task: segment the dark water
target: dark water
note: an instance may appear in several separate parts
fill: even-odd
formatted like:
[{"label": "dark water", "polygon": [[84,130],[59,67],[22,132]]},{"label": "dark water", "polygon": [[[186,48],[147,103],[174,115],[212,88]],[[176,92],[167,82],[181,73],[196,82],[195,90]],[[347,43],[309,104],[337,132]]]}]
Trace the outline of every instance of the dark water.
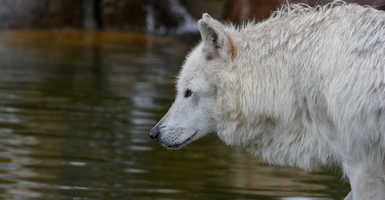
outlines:
[{"label": "dark water", "polygon": [[341,199],[347,193],[348,187],[339,182],[339,177],[328,172],[308,173],[298,169],[270,167],[253,157],[224,145],[214,136],[209,136],[179,151],[168,151],[149,139],[147,134],[149,129],[167,109],[174,95],[174,81],[179,67],[192,44],[181,39],[154,37],[124,33],[32,32],[2,32],[0,38],[0,198],[13,200],[46,199],[65,199],[82,200],[86,199],[181,200],[197,199],[202,200],[213,200],[218,199],[233,200],[271,199],[292,200]]}]

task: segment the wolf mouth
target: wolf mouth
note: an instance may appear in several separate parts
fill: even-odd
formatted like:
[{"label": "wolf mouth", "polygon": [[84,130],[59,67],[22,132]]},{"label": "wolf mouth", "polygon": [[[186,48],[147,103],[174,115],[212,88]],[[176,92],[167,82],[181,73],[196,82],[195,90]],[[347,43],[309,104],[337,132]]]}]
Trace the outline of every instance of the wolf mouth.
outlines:
[{"label": "wolf mouth", "polygon": [[195,131],[194,133],[185,140],[183,142],[171,145],[167,145],[166,144],[167,148],[173,149],[176,149],[180,147],[184,144],[185,144],[191,140],[198,132],[199,131]]}]

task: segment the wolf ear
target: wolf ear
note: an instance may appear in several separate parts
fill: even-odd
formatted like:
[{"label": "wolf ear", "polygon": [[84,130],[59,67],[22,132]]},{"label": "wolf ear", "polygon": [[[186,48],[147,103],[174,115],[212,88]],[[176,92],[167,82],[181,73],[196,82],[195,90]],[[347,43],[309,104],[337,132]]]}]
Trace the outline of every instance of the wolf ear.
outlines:
[{"label": "wolf ear", "polygon": [[208,60],[214,59],[218,57],[222,57],[224,59],[232,59],[234,56],[234,47],[233,42],[230,36],[226,34],[224,29],[224,25],[219,22],[206,13],[204,13],[201,18],[198,22],[198,27],[201,34],[202,40],[204,44],[203,50]]}]

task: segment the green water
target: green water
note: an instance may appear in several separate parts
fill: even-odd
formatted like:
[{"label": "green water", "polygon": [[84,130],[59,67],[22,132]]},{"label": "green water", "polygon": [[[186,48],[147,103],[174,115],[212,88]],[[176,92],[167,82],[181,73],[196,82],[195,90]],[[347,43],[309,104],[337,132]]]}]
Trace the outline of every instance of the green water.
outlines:
[{"label": "green water", "polygon": [[179,151],[168,151],[149,139],[148,131],[167,109],[173,100],[175,76],[186,54],[195,42],[176,38],[151,37],[127,33],[32,32],[0,32],[0,198],[12,200],[46,199],[101,200],[125,199],[142,200],[217,200],[250,200],[263,199],[300,200],[341,199],[348,191],[347,185],[342,184],[339,177],[328,172],[307,173],[299,169],[272,167],[247,154],[226,146],[214,135],[202,139]]}]

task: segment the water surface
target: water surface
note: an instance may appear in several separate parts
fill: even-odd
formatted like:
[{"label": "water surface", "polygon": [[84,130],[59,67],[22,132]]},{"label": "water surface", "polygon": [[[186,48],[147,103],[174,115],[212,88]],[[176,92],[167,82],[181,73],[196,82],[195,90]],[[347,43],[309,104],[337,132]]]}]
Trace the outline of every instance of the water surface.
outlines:
[{"label": "water surface", "polygon": [[300,200],[341,199],[348,192],[348,187],[340,182],[340,178],[335,174],[328,172],[307,173],[299,169],[273,167],[265,164],[256,158],[224,145],[213,135],[192,144],[180,151],[168,151],[148,138],[148,131],[167,109],[173,100],[175,77],[186,54],[196,41],[192,40],[116,32],[102,32],[90,33],[69,31],[63,32],[24,31],[24,32],[0,32],[0,198],[12,200],[46,199],[103,200],[122,199],[145,200],[187,200],[191,199],[208,200],[220,199],[229,200],[250,200],[261,199]]}]

